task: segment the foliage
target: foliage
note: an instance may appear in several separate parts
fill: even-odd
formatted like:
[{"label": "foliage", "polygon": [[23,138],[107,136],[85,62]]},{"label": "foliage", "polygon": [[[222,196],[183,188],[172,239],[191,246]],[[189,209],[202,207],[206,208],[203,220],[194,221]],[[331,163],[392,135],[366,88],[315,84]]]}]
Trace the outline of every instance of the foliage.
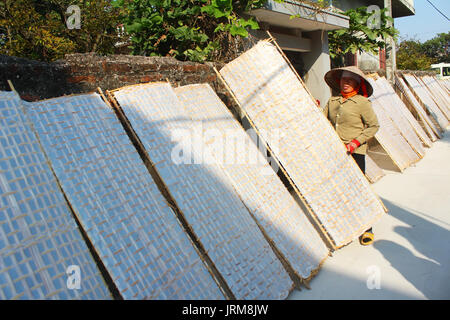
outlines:
[{"label": "foliage", "polygon": [[[105,0],[90,1],[80,0],[5,0],[0,3],[0,53],[39,60],[52,61],[63,57],[66,53],[79,52],[94,52],[105,54],[113,52],[118,39],[117,27],[119,23],[119,9],[111,7],[111,1]],[[69,29],[66,24],[67,20],[71,15],[65,12],[70,5],[78,5],[81,10],[81,29]]]},{"label": "foliage", "polygon": [[424,42],[421,46],[421,51],[430,58],[432,59],[433,63],[439,63],[443,62],[446,63],[450,63],[450,32],[445,33],[440,33],[435,37],[429,40]]},{"label": "foliage", "polygon": [[1,32],[3,36],[3,41],[0,52],[4,54],[12,55],[42,60],[51,60],[59,58],[62,55],[75,49],[75,44],[71,40],[58,35],[60,27],[61,23],[53,17],[47,18],[38,11],[34,5],[33,1],[25,0],[7,0],[0,4]]},{"label": "foliage", "polygon": [[[330,0],[318,0],[314,1],[306,0],[291,0],[291,1],[300,3],[308,5],[312,10],[312,12],[307,16],[311,17],[315,17],[318,14],[320,14],[322,10],[327,8],[330,7],[332,1]],[[290,19],[299,18],[304,17],[304,13],[300,14],[301,13],[297,13],[290,16]],[[284,3],[287,1],[283,0],[273,0],[276,2],[280,3]]]},{"label": "foliage", "polygon": [[346,53],[350,52],[353,54],[359,51],[364,51],[372,53],[376,53],[381,49],[385,48],[387,38],[392,36],[395,40],[399,32],[389,24],[393,22],[392,18],[386,15],[386,9],[379,10],[379,25],[373,23],[377,18],[377,12],[369,12],[366,6],[346,11],[345,15],[349,16],[349,28],[336,30],[328,33],[330,55],[332,59],[337,59],[342,58]]},{"label": "foliage", "polygon": [[426,70],[430,68],[431,64],[443,62],[450,63],[450,32],[448,33],[440,33],[435,37],[423,43],[415,39],[406,39],[400,42],[397,46],[397,66],[399,69],[412,70]]},{"label": "foliage", "polygon": [[239,1],[225,0],[116,0],[114,3],[116,7],[121,8],[124,12],[123,19],[127,32],[131,37],[133,54],[144,55],[168,55],[183,60],[201,61],[219,59],[230,52],[239,40],[248,36],[248,28],[257,29],[259,26],[253,18],[244,18],[242,14],[253,8],[261,7],[267,0],[243,0]]},{"label": "foliage", "polygon": [[397,50],[397,68],[401,70],[425,70],[429,69],[432,62],[432,59],[422,52],[422,44],[418,41],[412,40],[404,40],[398,45]]}]

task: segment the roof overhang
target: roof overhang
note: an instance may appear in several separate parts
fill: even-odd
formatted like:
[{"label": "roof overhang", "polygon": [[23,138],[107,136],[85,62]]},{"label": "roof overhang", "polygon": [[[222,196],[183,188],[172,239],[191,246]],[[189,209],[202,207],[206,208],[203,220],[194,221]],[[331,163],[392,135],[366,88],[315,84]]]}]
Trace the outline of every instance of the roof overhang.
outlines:
[{"label": "roof overhang", "polygon": [[[294,36],[275,32],[271,31],[271,36],[276,40],[278,45],[284,50],[299,52],[311,52],[311,40],[306,38],[302,38],[301,36]],[[252,33],[256,38],[261,39],[268,39],[268,34],[263,31],[259,30],[253,30]]]},{"label": "roof overhang", "polygon": [[249,14],[257,18],[258,21],[267,23],[273,26],[295,29],[305,32],[321,30],[327,31],[345,28],[349,28],[349,17],[338,13],[323,9],[319,10],[310,5],[288,0],[283,3],[279,3],[272,0],[268,0],[264,8],[256,9],[249,12]]},{"label": "roof overhang", "polygon": [[[392,14],[393,18],[398,18],[408,16],[415,15],[415,11],[414,2],[411,0],[392,0]],[[376,5],[380,7],[380,8],[384,8],[384,0],[372,0],[368,1],[365,2],[367,2],[366,6],[372,5]]]},{"label": "roof overhang", "polygon": [[398,0],[396,1],[392,1],[392,5],[393,17],[395,18],[407,16],[415,15],[415,9],[414,5],[412,1],[402,0]]}]

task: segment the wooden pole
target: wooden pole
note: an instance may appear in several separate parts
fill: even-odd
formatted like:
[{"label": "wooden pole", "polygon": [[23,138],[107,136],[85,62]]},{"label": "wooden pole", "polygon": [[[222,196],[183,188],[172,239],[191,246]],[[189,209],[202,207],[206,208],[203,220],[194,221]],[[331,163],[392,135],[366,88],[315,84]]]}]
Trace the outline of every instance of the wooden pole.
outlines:
[{"label": "wooden pole", "polygon": [[[261,140],[264,144],[265,148],[272,154],[275,161],[279,168],[280,168],[297,195],[307,210],[310,216],[314,221],[317,226],[321,231],[329,245],[333,249],[337,249],[335,242],[331,238],[327,231],[323,227],[321,222],[320,222],[307,201],[303,196],[300,191],[290,177],[283,167],[270,147],[262,138]],[[234,94],[217,69],[214,67],[214,71],[216,72],[217,76],[234,99],[236,104],[240,107],[242,113],[246,117],[250,124],[257,134],[259,136],[261,136],[256,126],[252,120],[248,115]]]},{"label": "wooden pole", "polygon": [[[266,31],[270,38],[270,39],[274,44],[284,59],[296,76],[305,89],[311,97],[314,103],[315,103],[318,108],[320,108],[316,100],[303,81],[293,66],[290,61],[284,53],[274,38],[269,31]],[[380,198],[375,194],[384,210],[387,214],[388,210],[385,206]],[[355,160],[355,165],[357,165]]]},{"label": "wooden pole", "polygon": [[[111,92],[107,90],[106,94],[109,99],[104,101],[115,111],[118,117],[129,137],[135,147],[159,190],[165,199],[166,204],[172,209],[180,223],[186,232],[189,239],[215,281],[224,295],[229,300],[236,300],[235,296],[220,272],[219,272],[210,256],[191,226],[186,219],[177,202],[164,181],[161,177],[155,165],[151,159],[144,145],[130,123],[123,110],[115,97]],[[100,88],[97,89],[101,92]],[[114,91],[120,90],[119,88]]]},{"label": "wooden pole", "polygon": [[10,87],[11,91],[18,93],[17,92],[15,89],[11,80],[7,80],[7,82]]}]

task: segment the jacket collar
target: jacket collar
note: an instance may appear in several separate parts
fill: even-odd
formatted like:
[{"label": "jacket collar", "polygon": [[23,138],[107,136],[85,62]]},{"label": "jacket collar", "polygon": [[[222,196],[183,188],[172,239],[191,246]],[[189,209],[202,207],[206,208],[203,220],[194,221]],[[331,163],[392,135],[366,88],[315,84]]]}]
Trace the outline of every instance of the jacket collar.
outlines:
[{"label": "jacket collar", "polygon": [[350,98],[349,98],[344,101],[344,99],[341,95],[337,96],[335,96],[331,97],[331,100],[334,101],[339,101],[337,102],[342,103],[346,101],[351,101],[355,103],[359,103],[363,97],[359,94],[358,94],[354,96]]}]

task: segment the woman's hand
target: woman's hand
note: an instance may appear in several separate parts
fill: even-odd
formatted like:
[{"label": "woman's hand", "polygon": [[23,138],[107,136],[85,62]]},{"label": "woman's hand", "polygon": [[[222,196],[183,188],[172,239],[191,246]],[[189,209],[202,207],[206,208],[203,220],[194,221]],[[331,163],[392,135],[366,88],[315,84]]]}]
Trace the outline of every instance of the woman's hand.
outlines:
[{"label": "woman's hand", "polygon": [[355,149],[359,147],[360,145],[359,141],[355,139],[354,138],[351,142],[346,145],[347,150],[351,155],[355,150]]}]

